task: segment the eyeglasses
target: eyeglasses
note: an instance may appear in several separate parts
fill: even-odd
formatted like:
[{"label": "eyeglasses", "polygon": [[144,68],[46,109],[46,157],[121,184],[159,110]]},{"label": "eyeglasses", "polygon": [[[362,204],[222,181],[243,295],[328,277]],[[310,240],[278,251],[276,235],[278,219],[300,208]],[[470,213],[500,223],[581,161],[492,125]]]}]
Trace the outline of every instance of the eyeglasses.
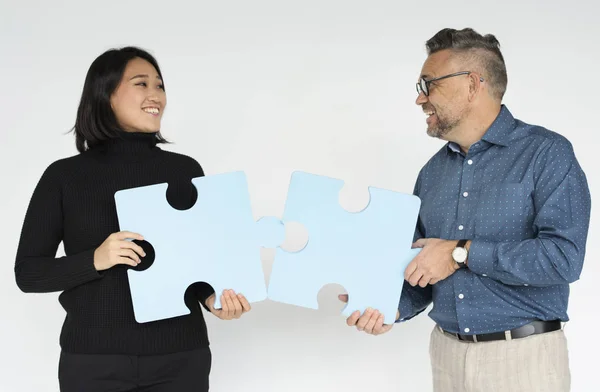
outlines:
[{"label": "eyeglasses", "polygon": [[[446,75],[431,79],[427,80],[421,77],[416,84],[416,88],[419,95],[422,91],[426,96],[429,96],[429,86],[432,82],[452,77],[461,75],[470,74],[474,72],[468,71],[462,71]],[[480,81],[483,82],[484,78],[480,76]]]}]

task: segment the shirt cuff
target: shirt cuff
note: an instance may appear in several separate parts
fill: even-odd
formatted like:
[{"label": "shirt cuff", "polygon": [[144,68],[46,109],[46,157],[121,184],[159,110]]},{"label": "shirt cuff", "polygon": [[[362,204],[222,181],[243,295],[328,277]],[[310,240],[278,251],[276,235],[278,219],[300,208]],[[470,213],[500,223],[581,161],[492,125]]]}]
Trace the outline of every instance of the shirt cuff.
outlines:
[{"label": "shirt cuff", "polygon": [[[403,294],[401,297],[398,307],[399,315],[399,319],[394,322],[399,323],[409,320],[415,316],[414,312],[414,308],[410,298],[409,293],[403,290]],[[405,285],[410,283],[404,282]]]},{"label": "shirt cuff", "polygon": [[480,240],[472,240],[469,250],[467,265],[471,271],[477,274],[486,276],[493,273],[495,262],[495,254],[496,244],[492,242]]}]

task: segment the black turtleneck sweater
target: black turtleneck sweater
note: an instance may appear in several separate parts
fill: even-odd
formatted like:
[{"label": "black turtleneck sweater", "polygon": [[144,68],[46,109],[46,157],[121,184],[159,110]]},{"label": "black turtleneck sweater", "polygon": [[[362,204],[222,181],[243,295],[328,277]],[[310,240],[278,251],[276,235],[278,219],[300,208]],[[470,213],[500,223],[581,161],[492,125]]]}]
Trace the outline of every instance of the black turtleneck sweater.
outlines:
[{"label": "black turtleneck sweater", "polygon": [[[197,199],[190,179],[204,175],[201,167],[193,158],[163,150],[157,146],[155,134],[128,133],[121,139],[113,139],[83,153],[53,162],[44,172],[33,193],[25,218],[17,251],[15,269],[17,286],[24,292],[44,293],[63,291],[58,298],[66,313],[59,344],[64,351],[76,353],[158,354],[192,349],[209,345],[203,311],[198,303],[212,293],[209,288],[197,285],[186,293],[185,302],[191,310],[190,315],[142,324],[136,322],[126,273],[128,266],[120,265],[98,272],[94,266],[94,252],[111,233],[120,231],[114,198],[115,192],[122,189],[159,183],[169,183],[169,201],[174,207],[189,208]],[[56,258],[57,248],[62,240],[66,256]]]}]

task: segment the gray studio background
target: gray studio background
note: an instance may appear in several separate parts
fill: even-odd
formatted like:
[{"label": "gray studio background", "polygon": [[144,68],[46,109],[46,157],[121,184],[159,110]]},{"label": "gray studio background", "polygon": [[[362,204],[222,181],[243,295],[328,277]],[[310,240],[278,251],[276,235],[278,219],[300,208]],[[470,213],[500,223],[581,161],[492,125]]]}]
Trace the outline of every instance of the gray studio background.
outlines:
[{"label": "gray studio background", "polygon": [[[418,170],[443,143],[425,135],[425,117],[415,103],[415,83],[425,57],[424,42],[442,27],[473,27],[483,33],[494,33],[500,41],[508,66],[509,82],[505,102],[518,118],[556,130],[569,138],[588,177],[595,208],[600,193],[598,108],[597,43],[600,33],[593,1],[546,2],[528,1],[478,2],[433,0],[425,2],[375,1],[177,1],[65,1],[53,2],[0,0],[0,97],[1,167],[0,286],[0,392],[57,391],[58,338],[64,314],[57,301],[58,294],[22,294],[14,283],[13,265],[21,224],[31,193],[45,167],[52,161],[76,153],[73,136],[65,133],[73,124],[86,71],[95,57],[112,46],[139,45],[156,55],[164,73],[169,99],[162,132],[176,144],[164,148],[192,155],[211,174],[244,169],[248,176],[255,217],[282,214],[289,175],[295,169],[346,179],[353,185],[372,185],[411,193]],[[253,311],[238,321],[225,322],[207,315],[214,360],[211,381],[213,391],[431,391],[428,345],[432,324],[426,314],[379,337],[371,337],[346,326],[336,296],[342,287],[328,286],[318,295],[323,308],[317,311],[268,302],[254,304]],[[581,280],[571,286],[570,322],[565,330],[569,339],[574,392],[596,391],[598,343],[599,222],[593,210],[586,263]],[[267,280],[275,252],[263,249],[262,254]],[[361,207],[361,193],[344,201],[349,209]]]}]

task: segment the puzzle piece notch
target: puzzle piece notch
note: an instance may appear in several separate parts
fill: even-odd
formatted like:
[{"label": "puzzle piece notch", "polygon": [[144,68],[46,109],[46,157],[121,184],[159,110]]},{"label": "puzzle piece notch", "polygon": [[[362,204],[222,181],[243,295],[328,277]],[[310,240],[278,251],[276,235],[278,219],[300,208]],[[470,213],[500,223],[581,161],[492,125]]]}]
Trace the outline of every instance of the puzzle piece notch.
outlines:
[{"label": "puzzle piece notch", "polygon": [[144,250],[145,256],[141,258],[141,262],[136,266],[128,266],[128,268],[137,271],[143,271],[151,267],[154,262],[155,258],[155,254],[154,247],[148,241],[144,240],[140,241],[141,240],[127,239],[130,241],[139,246]]},{"label": "puzzle piece notch", "polygon": [[317,294],[317,302],[318,306],[317,309],[321,312],[325,313],[325,316],[329,318],[333,316],[339,317],[343,309],[348,305],[338,297],[343,294],[347,294],[347,291],[345,287],[336,283],[329,283],[321,287]]},{"label": "puzzle piece notch", "polygon": [[309,234],[305,226],[299,222],[292,221],[284,223],[285,231],[285,237],[278,247],[290,253],[296,253],[301,251],[307,246],[309,239]]},{"label": "puzzle piece notch", "polygon": [[363,312],[368,307],[377,309],[385,315],[385,323],[393,323],[404,283],[404,270],[419,250],[411,249],[421,199],[415,196],[373,187],[368,187],[370,198],[368,206],[358,213],[350,213],[340,206],[339,197],[345,181],[298,171],[292,174],[282,222],[294,221],[301,222],[308,229],[309,239],[305,248],[298,252],[290,253],[278,247],[268,287],[268,298],[275,301],[314,309],[318,308],[318,292],[327,284],[335,283],[345,287],[349,295],[349,301],[343,312],[347,317],[355,310]]},{"label": "puzzle piece notch", "polygon": [[342,208],[349,213],[354,213],[354,214],[363,212],[369,205],[371,200],[370,187],[364,184],[352,183],[352,184],[344,182],[342,187],[339,192],[338,200],[341,208]]},{"label": "puzzle piece notch", "polygon": [[264,216],[259,218],[256,222],[258,233],[257,235],[260,240],[259,243],[261,247],[268,248],[276,248],[285,241],[285,224],[279,218],[271,216]]},{"label": "puzzle piece notch", "polygon": [[288,252],[293,253],[301,251],[307,245],[309,237],[308,233],[304,225],[299,222],[292,221],[288,222],[283,222],[280,218],[267,216],[263,216],[256,221],[259,226],[261,242],[261,246],[265,248],[280,248]]},{"label": "puzzle piece notch", "polygon": [[[266,300],[267,293],[259,247],[277,245],[283,237],[283,224],[276,218],[262,218],[259,223],[253,219],[246,175],[240,171],[193,178],[191,182],[198,194],[194,206],[184,209],[173,208],[167,199],[169,184],[163,183],[118,191],[114,195],[121,229],[141,233],[154,250],[154,261],[150,267],[142,271],[127,270],[136,320],[141,323],[185,315],[191,313],[184,300],[185,291],[194,283],[203,282],[209,284],[217,294],[228,288],[244,294],[250,303]],[[220,295],[216,295],[215,308],[221,308]]]}]

